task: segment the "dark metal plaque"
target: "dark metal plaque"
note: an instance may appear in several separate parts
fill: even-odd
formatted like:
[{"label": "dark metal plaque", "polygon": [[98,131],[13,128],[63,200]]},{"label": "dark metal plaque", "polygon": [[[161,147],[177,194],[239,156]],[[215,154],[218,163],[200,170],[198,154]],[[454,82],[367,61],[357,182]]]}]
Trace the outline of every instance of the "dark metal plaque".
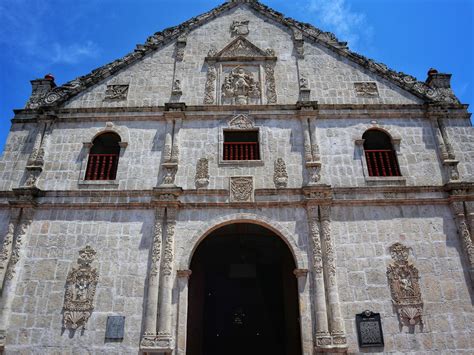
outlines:
[{"label": "dark metal plaque", "polygon": [[105,338],[107,339],[118,340],[123,339],[124,335],[124,327],[125,317],[123,316],[108,316],[107,321]]},{"label": "dark metal plaque", "polygon": [[380,315],[379,313],[373,313],[370,311],[365,311],[362,313],[356,315],[356,322],[358,337],[359,347],[363,348],[368,347],[383,347],[384,345],[383,334]]}]

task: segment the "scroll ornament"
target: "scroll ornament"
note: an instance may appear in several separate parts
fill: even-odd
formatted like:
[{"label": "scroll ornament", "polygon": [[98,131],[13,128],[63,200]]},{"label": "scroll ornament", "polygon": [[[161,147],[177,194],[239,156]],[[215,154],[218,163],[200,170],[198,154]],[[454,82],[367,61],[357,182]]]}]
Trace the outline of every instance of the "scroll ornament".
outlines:
[{"label": "scroll ornament", "polygon": [[417,268],[408,260],[409,254],[409,248],[400,243],[395,243],[389,248],[393,261],[387,268],[387,275],[392,296],[392,301],[394,306],[397,310],[402,325],[414,326],[422,323],[423,304],[419,284],[419,274]]},{"label": "scroll ornament", "polygon": [[81,327],[84,329],[87,322],[91,315],[94,308],[93,302],[98,281],[98,271],[90,266],[97,252],[88,245],[79,251],[79,257],[77,261],[78,266],[73,268],[69,273],[66,280],[66,287],[64,303],[63,327],[68,329],[75,330]]}]

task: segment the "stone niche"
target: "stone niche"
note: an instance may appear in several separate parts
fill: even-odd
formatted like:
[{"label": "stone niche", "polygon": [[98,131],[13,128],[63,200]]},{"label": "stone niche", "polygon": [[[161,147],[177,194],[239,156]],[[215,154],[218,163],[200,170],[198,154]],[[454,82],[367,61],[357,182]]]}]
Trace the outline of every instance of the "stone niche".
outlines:
[{"label": "stone niche", "polygon": [[223,49],[218,52],[212,48],[205,60],[207,65],[207,76],[204,99],[204,104],[215,105],[246,105],[273,104],[277,103],[277,97],[275,87],[274,67],[277,59],[273,50],[269,49],[264,51],[254,45],[243,36],[239,36]]}]

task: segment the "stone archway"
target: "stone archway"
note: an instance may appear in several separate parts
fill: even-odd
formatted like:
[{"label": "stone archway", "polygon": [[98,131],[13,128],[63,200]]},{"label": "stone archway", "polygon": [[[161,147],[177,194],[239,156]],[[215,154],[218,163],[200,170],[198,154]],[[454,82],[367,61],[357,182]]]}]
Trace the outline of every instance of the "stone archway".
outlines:
[{"label": "stone archway", "polygon": [[236,223],[225,225],[209,233],[196,249],[192,257],[190,269],[193,273],[189,283],[187,335],[187,355],[238,354],[257,354],[266,353],[286,355],[301,354],[301,340],[299,320],[297,281],[293,273],[295,269],[295,260],[287,244],[274,232],[257,224],[247,223]]}]

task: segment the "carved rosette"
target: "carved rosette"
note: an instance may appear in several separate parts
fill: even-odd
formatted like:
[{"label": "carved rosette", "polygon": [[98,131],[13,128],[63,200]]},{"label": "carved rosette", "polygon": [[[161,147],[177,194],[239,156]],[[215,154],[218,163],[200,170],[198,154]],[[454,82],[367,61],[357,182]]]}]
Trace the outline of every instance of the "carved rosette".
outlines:
[{"label": "carved rosette", "polygon": [[196,164],[196,168],[195,183],[197,189],[204,188],[208,187],[209,181],[209,163],[207,158],[200,158]]},{"label": "carved rosette", "polygon": [[66,281],[66,287],[63,310],[63,327],[68,329],[75,330],[82,327],[84,329],[87,322],[91,315],[94,308],[93,302],[98,281],[98,271],[90,266],[93,261],[96,254],[97,253],[88,245],[79,251],[79,257],[77,261],[78,266],[73,268],[68,274]]},{"label": "carved rosette", "polygon": [[230,177],[230,202],[253,202],[253,177]]},{"label": "carved rosette", "polygon": [[216,68],[215,63],[208,63],[208,67],[207,76],[205,87],[204,104],[214,104],[215,102],[215,92],[216,84],[217,72]]},{"label": "carved rosette", "polygon": [[392,296],[392,301],[394,306],[397,310],[402,325],[413,326],[417,324],[422,324],[423,303],[419,285],[419,274],[417,268],[408,260],[409,256],[409,248],[400,243],[394,243],[389,249],[392,258],[392,262],[387,268],[387,275]]},{"label": "carved rosette", "polygon": [[267,103],[269,104],[273,104],[277,103],[277,98],[275,81],[274,68],[275,64],[273,63],[265,63],[264,67],[266,76],[266,91]]},{"label": "carved rosette", "polygon": [[282,158],[278,158],[274,163],[274,183],[276,188],[284,188],[287,186],[288,180],[288,176],[285,162]]}]

